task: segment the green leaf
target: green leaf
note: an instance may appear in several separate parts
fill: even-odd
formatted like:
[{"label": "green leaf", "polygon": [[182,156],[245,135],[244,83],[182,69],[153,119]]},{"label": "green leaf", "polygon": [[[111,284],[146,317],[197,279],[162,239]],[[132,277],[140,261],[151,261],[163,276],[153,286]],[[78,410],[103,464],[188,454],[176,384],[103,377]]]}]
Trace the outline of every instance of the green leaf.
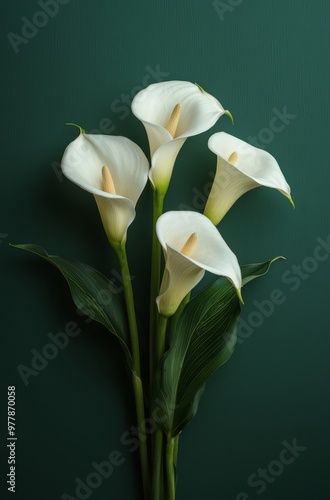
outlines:
[{"label": "green leaf", "polygon": [[132,357],[129,347],[129,334],[126,310],[124,301],[118,288],[107,278],[99,272],[88,265],[73,259],[50,255],[41,246],[29,244],[24,245],[11,245],[17,248],[31,252],[41,257],[55,266],[62,274],[65,278],[70,288],[73,300],[75,304],[82,312],[103,325],[116,336],[124,352],[130,369],[132,369]]},{"label": "green leaf", "polygon": [[[222,277],[188,303],[178,321],[173,322],[175,330],[171,330],[169,335],[170,347],[161,360],[156,374],[155,405],[160,406],[164,412],[162,423],[165,431],[172,437],[180,433],[196,414],[206,380],[223,364],[230,358],[235,348],[237,331],[237,325],[240,312],[240,303],[234,287],[226,278]],[[278,259],[274,259],[267,262],[242,266],[241,270],[244,284],[267,273],[272,263]]]},{"label": "green leaf", "polygon": [[276,260],[283,259],[285,260],[285,257],[281,256],[279,256],[263,263],[254,264],[250,264],[241,266],[242,280],[242,282],[243,286],[256,278],[264,275],[267,274],[272,263],[276,261]]}]

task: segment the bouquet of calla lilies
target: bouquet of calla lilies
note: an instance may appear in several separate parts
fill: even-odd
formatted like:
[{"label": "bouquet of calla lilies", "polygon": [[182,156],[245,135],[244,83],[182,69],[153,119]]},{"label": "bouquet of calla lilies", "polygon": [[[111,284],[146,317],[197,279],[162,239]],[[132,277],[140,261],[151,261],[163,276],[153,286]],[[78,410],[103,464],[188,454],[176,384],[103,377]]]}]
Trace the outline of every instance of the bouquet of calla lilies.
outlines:
[{"label": "bouquet of calla lilies", "polygon": [[[118,340],[123,350],[132,382],[140,444],[139,448],[144,500],[174,500],[176,492],[178,451],[180,434],[196,414],[206,381],[234,352],[238,322],[242,302],[242,286],[267,272],[274,259],[261,263],[240,266],[235,255],[221,236],[217,226],[236,200],[246,192],[259,186],[275,188],[292,202],[289,187],[276,160],[268,153],[223,132],[216,133],[209,138],[208,146],[217,157],[216,173],[203,213],[195,211],[170,211],[163,213],[163,204],[170,182],[177,155],[187,138],[208,131],[224,113],[233,119],[218,100],[193,83],[182,81],[168,81],[151,85],[137,94],[132,103],[132,112],[144,125],[150,144],[150,163],[140,147],[126,137],[88,134],[79,126],[80,134],[65,150],[62,161],[63,174],[74,183],[94,196],[108,241],[117,256],[123,279],[123,293],[105,276],[86,264],[71,259],[50,255],[38,245],[15,245],[45,259],[57,267],[68,282],[75,304],[85,314],[104,325]],[[142,332],[137,321],[126,243],[130,224],[135,220],[136,204],[149,178],[153,195],[152,255],[150,287],[150,311],[149,330]],[[192,290],[203,278],[206,271],[218,277],[198,294],[191,295]],[[140,341],[147,336],[148,343]]]}]

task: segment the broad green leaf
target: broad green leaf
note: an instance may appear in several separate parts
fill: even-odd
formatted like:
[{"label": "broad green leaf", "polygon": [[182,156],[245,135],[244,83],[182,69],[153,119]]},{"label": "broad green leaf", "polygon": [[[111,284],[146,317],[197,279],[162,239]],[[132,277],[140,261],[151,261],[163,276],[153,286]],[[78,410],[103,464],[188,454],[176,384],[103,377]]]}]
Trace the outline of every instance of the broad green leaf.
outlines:
[{"label": "broad green leaf", "polygon": [[99,272],[88,265],[73,259],[50,255],[40,246],[29,244],[24,245],[11,245],[17,248],[31,252],[41,257],[55,266],[62,274],[65,278],[70,288],[73,300],[75,304],[82,312],[103,325],[116,336],[120,344],[124,351],[128,365],[132,370],[132,357],[129,347],[129,332],[125,304],[118,288],[107,278]]},{"label": "broad green leaf", "polygon": [[[240,312],[240,304],[235,289],[226,278],[222,277],[190,301],[177,321],[173,322],[175,330],[170,331],[170,347],[161,360],[157,370],[156,381],[155,400],[162,408],[166,417],[163,422],[164,430],[173,437],[180,433],[196,414],[205,382],[214,372],[218,368],[230,358],[235,348],[237,331],[237,325]],[[275,259],[266,262],[242,266],[241,270],[244,284],[266,273]]]}]

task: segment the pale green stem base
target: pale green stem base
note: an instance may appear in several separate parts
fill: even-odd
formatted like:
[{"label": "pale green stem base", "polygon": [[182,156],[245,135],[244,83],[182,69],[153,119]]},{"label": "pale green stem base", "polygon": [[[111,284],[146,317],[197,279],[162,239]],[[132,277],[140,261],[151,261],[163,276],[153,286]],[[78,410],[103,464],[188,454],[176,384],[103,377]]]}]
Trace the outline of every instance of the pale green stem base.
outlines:
[{"label": "pale green stem base", "polygon": [[175,500],[176,486],[176,474],[174,466],[175,441],[175,438],[168,438],[166,449],[166,468],[167,490],[168,496],[167,500]]},{"label": "pale green stem base", "polygon": [[176,471],[177,469],[178,460],[179,442],[179,436],[181,435],[177,434],[173,439],[174,439],[174,456],[173,461]]}]

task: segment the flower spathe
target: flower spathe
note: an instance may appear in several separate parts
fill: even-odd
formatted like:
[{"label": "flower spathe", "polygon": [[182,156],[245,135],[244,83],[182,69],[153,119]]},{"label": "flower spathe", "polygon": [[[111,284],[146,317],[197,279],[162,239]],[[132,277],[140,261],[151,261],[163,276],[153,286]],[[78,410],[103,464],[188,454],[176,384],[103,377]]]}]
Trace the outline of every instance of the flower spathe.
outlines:
[{"label": "flower spathe", "polygon": [[168,81],[150,85],[135,96],[132,102],[132,112],[143,124],[146,130],[150,146],[151,162],[151,168],[149,174],[150,181],[155,189],[162,194],[166,193],[171,177],[174,164],[177,156],[186,139],[210,129],[223,114],[229,114],[215,98],[193,83],[184,81]]},{"label": "flower spathe", "polygon": [[112,245],[120,245],[125,244],[127,229],[135,217],[135,206],[148,180],[149,163],[141,149],[133,142],[125,137],[81,133],[65,150],[61,164],[64,175],[78,186],[94,195],[108,239]]},{"label": "flower spathe", "polygon": [[157,235],[163,250],[165,259],[165,268],[159,294],[156,300],[160,314],[166,317],[173,315],[183,299],[203,277],[206,271],[226,277],[231,281],[240,297],[241,281],[241,271],[236,257],[225,242],[216,228],[209,219],[200,213],[189,211],[169,211],[159,217],[156,228]]},{"label": "flower spathe", "polygon": [[265,186],[277,189],[280,192],[293,204],[291,196],[291,190],[275,158],[267,152],[257,148],[239,139],[224,132],[220,132],[211,136],[208,142],[209,149],[217,155],[217,168],[215,177],[205,208],[204,213],[216,226],[239,197],[250,190],[257,187]]}]

